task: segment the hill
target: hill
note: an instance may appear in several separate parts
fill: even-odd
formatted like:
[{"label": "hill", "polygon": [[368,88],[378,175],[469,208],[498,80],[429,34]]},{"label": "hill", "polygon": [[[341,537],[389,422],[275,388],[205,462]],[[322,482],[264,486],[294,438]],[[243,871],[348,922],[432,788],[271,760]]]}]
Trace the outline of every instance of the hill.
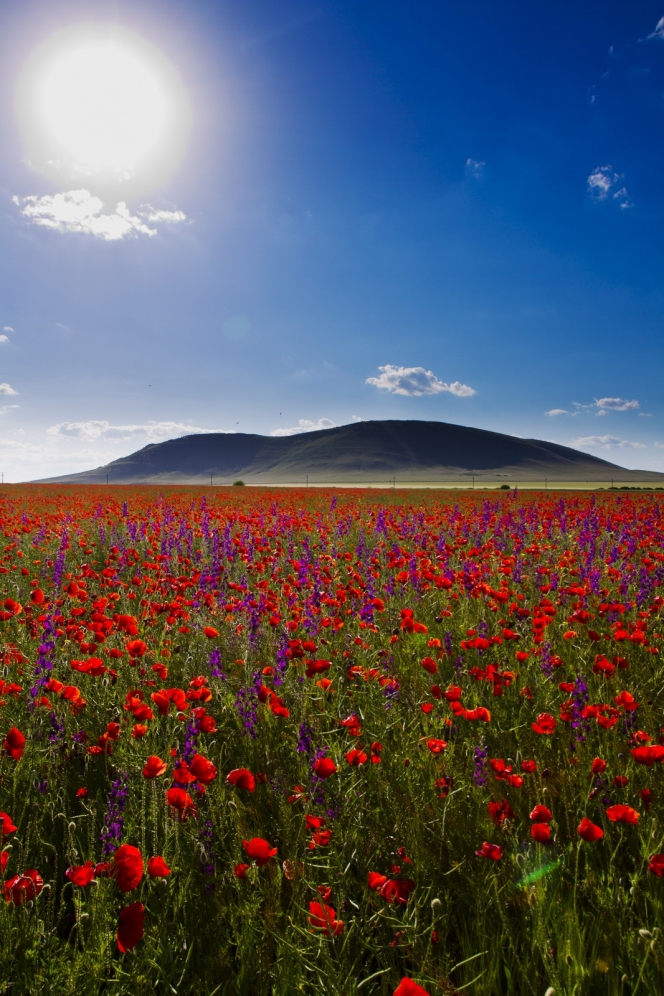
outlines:
[{"label": "hill", "polygon": [[239,433],[215,433],[190,435],[148,446],[94,470],[52,478],[39,483],[107,483],[124,484],[147,483],[206,483],[225,484],[241,477],[246,483],[261,484],[303,483],[308,475],[309,483],[386,483],[394,477],[403,483],[465,480],[473,476],[480,481],[589,481],[664,481],[663,475],[625,470],[617,465],[566,446],[442,422],[387,420],[362,422],[284,437]]}]

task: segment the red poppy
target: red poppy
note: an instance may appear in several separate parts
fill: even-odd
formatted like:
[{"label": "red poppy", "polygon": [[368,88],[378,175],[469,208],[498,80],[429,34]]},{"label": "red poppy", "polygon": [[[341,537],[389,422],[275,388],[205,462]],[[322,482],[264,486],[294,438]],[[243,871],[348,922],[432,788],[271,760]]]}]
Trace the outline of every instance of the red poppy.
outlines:
[{"label": "red poppy", "polygon": [[277,854],[277,848],[272,848],[268,841],[262,838],[255,837],[248,840],[243,840],[243,846],[250,860],[255,861],[258,867],[265,865],[271,858]]},{"label": "red poppy", "polygon": [[542,844],[550,842],[551,836],[551,830],[548,823],[534,823],[531,827],[531,835],[533,840]]},{"label": "red poppy", "polygon": [[9,731],[3,743],[4,748],[14,760],[20,760],[23,754],[26,740],[25,736],[14,726]]},{"label": "red poppy", "polygon": [[21,875],[15,875],[4,883],[3,889],[6,902],[12,902],[16,906],[22,905],[39,895],[44,885],[43,880],[36,870],[31,869],[26,871]]},{"label": "red poppy", "polygon": [[255,779],[253,774],[246,768],[240,768],[231,770],[226,777],[226,781],[230,784],[253,793],[255,789]]},{"label": "red poppy", "polygon": [[631,750],[631,754],[636,762],[650,767],[657,761],[664,761],[664,745],[649,745],[647,746],[640,746]]},{"label": "red poppy", "polygon": [[190,794],[183,789],[177,787],[173,787],[167,790],[166,796],[168,805],[175,809],[179,812],[181,817],[186,816],[190,810],[195,806]]},{"label": "red poppy", "polygon": [[540,735],[550,735],[554,732],[557,722],[553,716],[547,713],[539,714],[535,723],[531,724],[533,730]]},{"label": "red poppy", "polygon": [[502,858],[503,848],[499,845],[498,845],[484,841],[482,845],[482,849],[475,852],[477,856],[485,857],[494,860],[499,860]]},{"label": "red poppy", "polygon": [[196,754],[190,763],[189,768],[191,774],[195,776],[196,780],[203,785],[209,785],[217,776],[217,768],[213,763],[200,754]]},{"label": "red poppy", "polygon": [[607,762],[600,758],[595,758],[591,765],[591,772],[596,775],[602,774],[606,770],[607,766]]},{"label": "red poppy", "polygon": [[416,886],[411,879],[406,879],[396,878],[392,879],[388,878],[381,887],[380,894],[387,902],[396,902],[402,905],[406,905],[408,901],[410,894]]},{"label": "red poppy", "polygon": [[4,873],[10,856],[10,852],[6,850],[0,851],[0,873]]},{"label": "red poppy", "polygon": [[427,991],[412,980],[408,978],[403,978],[395,990],[392,996],[430,996]]},{"label": "red poppy", "polygon": [[75,885],[81,887],[86,887],[95,879],[95,867],[93,861],[89,860],[83,866],[73,866],[67,869],[65,873],[66,877]]},{"label": "red poppy", "polygon": [[431,674],[435,674],[437,671],[437,665],[434,659],[430,657],[426,657],[421,661],[421,665],[424,670]]},{"label": "red poppy", "polygon": [[388,877],[376,872],[368,872],[368,887],[373,891],[379,891],[386,882]]},{"label": "red poppy", "polygon": [[209,639],[213,639],[218,638],[219,634],[218,630],[211,626],[206,626],[203,631],[205,636]]},{"label": "red poppy", "polygon": [[505,820],[514,818],[514,814],[507,800],[501,800],[499,801],[490,801],[488,804],[488,808],[489,816],[496,825],[501,825]]},{"label": "red poppy", "polygon": [[133,845],[123,844],[118,848],[113,856],[110,874],[115,880],[121,891],[126,893],[136,888],[140,883],[143,873],[143,860],[140,850]]},{"label": "red poppy", "polygon": [[352,766],[360,766],[365,764],[368,759],[368,755],[363,750],[357,749],[353,749],[345,754],[347,762]]},{"label": "red poppy", "polygon": [[524,760],[521,765],[522,771],[526,773],[534,773],[537,769],[537,763],[533,760]]},{"label": "red poppy", "polygon": [[145,778],[153,779],[161,776],[167,771],[167,764],[159,757],[155,755],[150,755],[147,760],[142,773]]},{"label": "red poppy", "polygon": [[656,854],[651,856],[648,868],[649,871],[659,877],[664,877],[664,854]]},{"label": "red poppy", "polygon": [[144,934],[143,924],[144,922],[145,908],[142,903],[136,902],[123,909],[120,913],[117,934],[116,933],[117,947],[122,954],[131,951],[142,938]]},{"label": "red poppy", "polygon": [[617,804],[609,807],[606,811],[606,816],[613,822],[622,822],[635,825],[639,822],[639,814],[636,810],[629,806],[621,804]]},{"label": "red poppy", "polygon": [[13,823],[10,817],[6,812],[0,811],[0,836],[8,836],[16,832],[17,828]]},{"label": "red poppy", "polygon": [[584,817],[578,827],[577,831],[580,837],[587,842],[594,842],[600,839],[604,836],[604,831],[586,817]]},{"label": "red poppy", "polygon": [[552,819],[552,813],[545,805],[537,804],[530,813],[530,820],[536,823],[550,823]]},{"label": "red poppy", "polygon": [[148,732],[148,728],[145,724],[136,723],[132,729],[132,737],[137,739],[143,737]]},{"label": "red poppy", "polygon": [[131,658],[144,656],[147,652],[148,648],[144,641],[137,639],[126,642],[126,648]]},{"label": "red poppy", "polygon": [[434,754],[438,754],[447,747],[447,742],[441,739],[431,738],[427,740],[427,745],[430,752]]},{"label": "red poppy", "polygon": [[330,906],[325,905],[318,902],[310,902],[309,907],[310,915],[308,919],[312,928],[322,931],[327,936],[334,937],[338,936],[342,933],[344,925],[342,921],[336,919],[336,911]]},{"label": "red poppy", "polygon": [[234,866],[234,874],[236,878],[243,879],[247,879],[247,872],[251,866],[245,863],[239,863]]},{"label": "red poppy", "polygon": [[162,856],[153,856],[148,859],[147,869],[148,875],[152,878],[163,878],[167,877],[171,874],[171,870],[167,865]]},{"label": "red poppy", "polygon": [[305,817],[305,822],[307,829],[317,830],[324,826],[326,822],[325,818],[308,814]]},{"label": "red poppy", "polygon": [[321,779],[327,779],[337,771],[337,767],[335,763],[331,758],[324,757],[316,760],[313,766],[313,771],[316,776]]}]

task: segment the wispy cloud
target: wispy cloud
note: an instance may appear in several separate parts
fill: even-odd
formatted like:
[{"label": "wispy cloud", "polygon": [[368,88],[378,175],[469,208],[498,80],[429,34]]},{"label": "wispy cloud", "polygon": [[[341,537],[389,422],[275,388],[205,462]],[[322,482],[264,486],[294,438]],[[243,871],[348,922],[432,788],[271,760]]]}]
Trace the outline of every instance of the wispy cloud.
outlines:
[{"label": "wispy cloud", "polygon": [[647,36],[645,40],[649,40],[653,39],[664,40],[664,17],[661,17],[658,22],[653,32]]},{"label": "wispy cloud", "polygon": [[3,332],[9,332],[14,333],[15,330],[10,326],[6,325],[8,326],[3,326]]},{"label": "wispy cloud", "polygon": [[91,442],[99,439],[128,440],[142,436],[149,442],[155,442],[184,435],[228,431],[216,429],[212,430],[178,422],[166,421],[159,422],[153,421],[146,424],[137,424],[115,425],[105,420],[90,420],[82,422],[62,422],[47,428],[47,436],[83,440]]},{"label": "wispy cloud", "polygon": [[7,382],[2,382],[0,385],[0,394],[8,396],[14,396],[19,393]]},{"label": "wispy cloud", "polygon": [[603,449],[630,448],[641,449],[645,448],[645,444],[627,440],[611,435],[590,435],[573,439],[570,445],[576,448],[599,448]]},{"label": "wispy cloud", "polygon": [[[629,400],[623,399],[619,397],[603,397],[605,398],[596,399],[591,403],[584,404],[577,402],[572,403],[576,410],[571,415],[578,415],[584,412],[593,412],[598,416],[604,416],[609,412],[623,412],[636,411],[640,409],[640,403],[637,399]],[[562,413],[562,410],[554,410],[558,413]]]},{"label": "wispy cloud", "polygon": [[483,176],[486,163],[485,161],[478,161],[471,158],[467,158],[465,165],[466,176],[478,179]]},{"label": "wispy cloud", "polygon": [[616,173],[610,165],[594,168],[587,179],[587,185],[588,191],[592,198],[599,202],[611,199],[616,201],[622,210],[633,206],[625,186],[620,184],[625,175]]},{"label": "wispy cloud", "polygon": [[146,222],[180,222],[186,220],[184,213],[179,211],[159,211],[146,204],[136,213],[132,213],[125,202],[119,202],[111,212],[104,212],[104,202],[84,188],[45,196],[30,195],[25,197],[14,196],[12,200],[19,208],[23,216],[34,225],[64,233],[69,232],[89,234],[106,241],[115,241],[140,235],[151,237],[157,234],[157,229],[149,226]]},{"label": "wispy cloud", "polygon": [[544,413],[548,416],[555,417],[564,414],[568,414],[567,410],[559,408],[554,408]]},{"label": "wispy cloud", "polygon": [[458,381],[447,383],[440,380],[433,372],[422,367],[407,367],[388,364],[383,366],[379,366],[380,376],[367,378],[365,382],[389,393],[405,396],[413,396],[430,395],[442,393],[450,393],[458,397],[472,397],[476,392],[473,388]]},{"label": "wispy cloud", "polygon": [[304,419],[300,419],[297,426],[289,428],[281,428],[271,431],[270,436],[277,437],[290,436],[301,433],[331,428],[335,427],[335,423],[327,418],[321,418],[316,422]]},{"label": "wispy cloud", "polygon": [[9,336],[3,335],[5,334],[0,334],[0,344],[4,343],[8,343],[10,341],[8,337]]}]

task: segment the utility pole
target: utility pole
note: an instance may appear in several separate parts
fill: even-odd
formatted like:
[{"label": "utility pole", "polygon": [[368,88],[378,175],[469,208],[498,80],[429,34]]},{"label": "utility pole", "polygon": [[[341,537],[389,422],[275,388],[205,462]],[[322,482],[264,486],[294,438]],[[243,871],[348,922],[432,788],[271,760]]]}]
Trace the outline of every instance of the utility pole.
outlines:
[{"label": "utility pole", "polygon": [[308,489],[309,483],[308,473],[306,476],[306,486]]},{"label": "utility pole", "polygon": [[474,491],[475,487],[475,475],[472,475],[472,488]]}]

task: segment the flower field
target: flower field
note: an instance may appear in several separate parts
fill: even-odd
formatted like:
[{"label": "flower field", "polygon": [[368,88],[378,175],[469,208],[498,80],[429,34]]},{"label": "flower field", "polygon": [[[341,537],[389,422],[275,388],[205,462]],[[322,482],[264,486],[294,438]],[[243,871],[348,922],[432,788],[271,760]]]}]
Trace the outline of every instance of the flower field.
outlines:
[{"label": "flower field", "polygon": [[11,486],[0,492],[0,836],[4,903],[0,902],[0,994],[312,994],[344,996],[662,994],[664,981],[664,514],[658,495],[229,489],[75,488]]}]

